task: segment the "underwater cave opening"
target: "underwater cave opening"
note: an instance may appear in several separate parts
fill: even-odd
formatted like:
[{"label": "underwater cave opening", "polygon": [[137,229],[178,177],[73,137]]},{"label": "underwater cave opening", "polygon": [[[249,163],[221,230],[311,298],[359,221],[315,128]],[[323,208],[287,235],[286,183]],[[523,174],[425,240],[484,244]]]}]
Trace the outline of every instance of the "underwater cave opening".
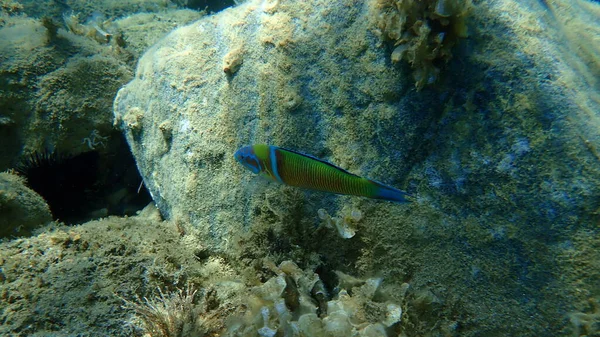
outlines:
[{"label": "underwater cave opening", "polygon": [[57,151],[46,150],[33,153],[23,159],[16,167],[16,171],[26,178],[28,186],[44,198],[48,205],[55,220],[70,224],[80,223],[111,215],[124,216],[134,214],[152,201],[151,196],[142,183],[142,179],[137,169],[135,162],[123,136],[117,136],[116,146],[111,146],[112,151],[101,151],[95,150],[74,154],[67,154]]}]

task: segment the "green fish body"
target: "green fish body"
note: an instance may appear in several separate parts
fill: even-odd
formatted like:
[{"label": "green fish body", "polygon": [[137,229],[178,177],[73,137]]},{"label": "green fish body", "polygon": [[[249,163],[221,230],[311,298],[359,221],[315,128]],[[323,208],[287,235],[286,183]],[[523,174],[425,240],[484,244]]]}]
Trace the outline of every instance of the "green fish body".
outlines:
[{"label": "green fish body", "polygon": [[234,155],[235,159],[245,167],[254,173],[283,184],[308,189],[338,194],[353,195],[402,203],[407,201],[407,193],[366,178],[360,177],[334,165],[319,159],[293,151],[273,146],[261,144],[241,147]]}]

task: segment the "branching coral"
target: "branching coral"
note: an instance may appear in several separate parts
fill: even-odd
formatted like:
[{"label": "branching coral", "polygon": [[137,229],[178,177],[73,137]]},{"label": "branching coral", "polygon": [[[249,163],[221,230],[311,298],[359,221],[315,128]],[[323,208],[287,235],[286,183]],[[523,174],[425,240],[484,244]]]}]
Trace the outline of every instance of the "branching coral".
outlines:
[{"label": "branching coral", "polygon": [[391,42],[394,47],[391,57],[393,64],[404,60],[408,61],[414,70],[413,74],[416,82],[416,86],[419,90],[426,85],[434,82],[438,77],[440,65],[448,61],[451,57],[451,49],[460,38],[466,37],[466,25],[465,20],[470,7],[470,0],[375,0],[378,11],[377,26],[383,38]]}]

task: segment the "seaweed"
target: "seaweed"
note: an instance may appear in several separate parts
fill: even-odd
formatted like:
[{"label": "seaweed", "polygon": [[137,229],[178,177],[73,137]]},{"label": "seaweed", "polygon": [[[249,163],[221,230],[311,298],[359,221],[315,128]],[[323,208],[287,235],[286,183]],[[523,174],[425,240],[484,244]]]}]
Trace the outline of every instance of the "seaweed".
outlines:
[{"label": "seaweed", "polygon": [[431,0],[421,1],[411,0],[407,1],[395,0],[376,0],[379,13],[377,19],[377,26],[382,37],[394,47],[391,56],[392,63],[398,63],[403,60],[407,61],[412,67],[416,86],[418,90],[422,89],[425,85],[434,83],[439,76],[440,68],[452,58],[451,48],[461,39],[467,36],[466,20],[471,5],[470,0]]}]

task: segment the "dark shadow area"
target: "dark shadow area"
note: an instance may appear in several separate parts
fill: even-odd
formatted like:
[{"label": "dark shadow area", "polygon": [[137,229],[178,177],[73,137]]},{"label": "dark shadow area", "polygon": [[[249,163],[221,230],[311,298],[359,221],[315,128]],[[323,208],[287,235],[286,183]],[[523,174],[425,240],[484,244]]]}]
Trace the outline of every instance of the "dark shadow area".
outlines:
[{"label": "dark shadow area", "polygon": [[235,5],[235,2],[232,0],[227,0],[223,1],[217,0],[179,0],[175,2],[179,5],[188,8],[196,10],[204,10],[206,9],[208,13],[214,12],[218,12],[224,9]]},{"label": "dark shadow area", "polygon": [[91,151],[72,155],[61,153],[57,151],[43,151],[34,153],[20,162],[15,170],[27,179],[28,186],[39,194],[46,200],[55,219],[70,224],[83,222],[111,215],[123,216],[128,215],[133,215],[151,201],[151,197],[143,185],[134,160],[122,136],[118,138],[122,146],[116,146],[117,152],[109,152]]}]

